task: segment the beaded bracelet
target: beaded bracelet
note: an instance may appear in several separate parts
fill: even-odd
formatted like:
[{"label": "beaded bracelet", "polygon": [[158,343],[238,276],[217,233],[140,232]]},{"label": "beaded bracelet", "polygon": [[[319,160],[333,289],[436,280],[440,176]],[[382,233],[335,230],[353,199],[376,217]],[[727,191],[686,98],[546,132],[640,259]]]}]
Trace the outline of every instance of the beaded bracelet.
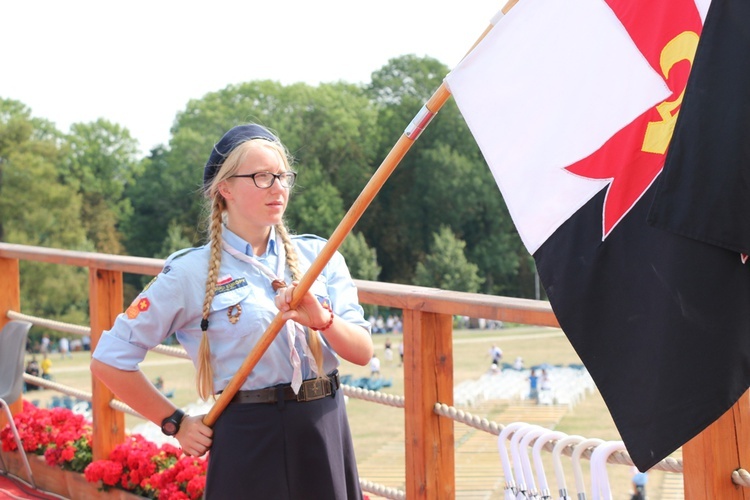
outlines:
[{"label": "beaded bracelet", "polygon": [[324,331],[331,327],[332,324],[334,320],[334,314],[331,306],[327,301],[321,305],[330,312],[330,318],[329,320],[323,327],[319,328],[311,327],[313,330],[318,331]]}]

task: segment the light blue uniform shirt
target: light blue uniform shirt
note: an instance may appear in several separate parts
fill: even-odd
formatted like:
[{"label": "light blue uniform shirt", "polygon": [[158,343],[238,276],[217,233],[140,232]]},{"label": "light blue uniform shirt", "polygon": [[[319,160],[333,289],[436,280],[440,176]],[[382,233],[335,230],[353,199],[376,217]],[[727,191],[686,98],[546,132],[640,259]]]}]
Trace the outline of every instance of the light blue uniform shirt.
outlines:
[{"label": "light blue uniform shirt", "polygon": [[[149,349],[163,342],[172,332],[195,363],[202,335],[201,322],[210,247],[206,246],[180,251],[168,258],[162,271],[139,295],[128,309],[117,317],[112,329],[103,333],[93,354],[94,359],[123,370],[135,371]],[[217,392],[224,389],[278,312],[274,302],[275,295],[270,279],[254,266],[222,250],[222,261],[209,317],[208,335],[213,361],[214,387]],[[344,320],[363,327],[369,334],[370,324],[364,318],[355,287],[342,255],[336,251],[311,288],[316,296],[330,299],[334,313]],[[283,327],[241,388],[256,389],[291,382],[293,369],[290,359],[289,337]],[[261,257],[254,257],[251,245],[225,227],[223,231],[224,241],[240,252],[258,259],[272,270],[276,271],[279,256],[273,228],[266,251]],[[291,237],[298,254],[300,269],[306,271],[325,244],[325,240],[316,236],[303,235]],[[322,331],[325,373],[330,373],[340,364],[335,353],[325,341]],[[314,377],[297,341],[297,350],[302,360],[302,375],[305,379]],[[242,311],[235,325],[228,320],[228,309],[241,303]],[[291,277],[287,268],[284,280],[290,284]],[[231,313],[237,314],[236,306]]]}]

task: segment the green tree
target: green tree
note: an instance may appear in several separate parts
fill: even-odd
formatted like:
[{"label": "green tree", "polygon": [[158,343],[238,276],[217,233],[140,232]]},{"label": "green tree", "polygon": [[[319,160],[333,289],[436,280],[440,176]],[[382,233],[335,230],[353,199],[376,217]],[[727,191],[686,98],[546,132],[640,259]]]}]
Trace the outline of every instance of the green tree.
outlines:
[{"label": "green tree", "polygon": [[353,278],[373,281],[377,280],[381,269],[377,262],[377,254],[376,250],[368,245],[363,234],[352,232],[346,238],[340,246],[340,251],[345,258],[350,272]]},{"label": "green tree", "polygon": [[[121,226],[125,239],[126,250],[129,255],[163,258],[167,256],[178,241],[183,241],[188,246],[198,245],[200,241],[199,221],[201,210],[199,189],[200,185],[199,169],[195,168],[191,169],[176,161],[176,166],[170,163],[171,155],[165,147],[159,146],[151,151],[150,156],[142,161],[142,167],[134,177],[134,181],[126,186],[123,196],[132,202],[133,213]],[[176,240],[170,238],[170,231],[176,231],[175,226],[179,229],[180,237]]]},{"label": "green tree", "polygon": [[288,223],[296,232],[316,234],[323,237],[329,237],[344,216],[343,202],[338,191],[327,179],[316,159],[313,162],[299,169],[298,179],[289,203],[286,214]]},{"label": "green tree", "polygon": [[70,160],[67,166],[67,175],[76,181],[83,201],[80,218],[88,238],[93,244],[97,251],[117,254],[123,251],[118,225],[129,217],[132,211],[130,201],[123,196],[126,185],[132,181],[139,167],[136,157],[137,151],[137,141],[131,137],[127,129],[103,119],[87,124],[79,123],[71,126],[71,132],[67,139],[70,150]]},{"label": "green tree", "polygon": [[423,261],[417,263],[414,282],[418,285],[458,291],[477,292],[483,281],[478,272],[478,266],[468,261],[464,253],[465,243],[455,237],[449,227],[444,226],[435,234],[430,254],[425,257]]},{"label": "green tree", "polygon": [[31,110],[18,101],[0,99],[0,241],[64,248],[79,248],[83,241],[83,234],[78,226],[80,202],[74,188],[66,184],[58,168],[65,154],[60,145],[60,135],[49,122],[31,116]]},{"label": "green tree", "polygon": [[181,226],[177,222],[173,221],[169,224],[160,254],[156,257],[166,258],[177,251],[191,246],[191,242],[184,236]]},{"label": "green tree", "polygon": [[[31,116],[29,108],[17,101],[0,99],[0,241],[39,246],[79,250],[87,250],[85,234],[80,225],[81,199],[75,186],[68,183],[59,166],[63,163],[66,153],[61,135],[48,121]],[[21,301],[24,313],[81,324],[87,323],[88,307],[87,270],[79,268],[24,261],[21,265]],[[31,332],[32,338],[40,337],[42,333],[36,329]]]}]

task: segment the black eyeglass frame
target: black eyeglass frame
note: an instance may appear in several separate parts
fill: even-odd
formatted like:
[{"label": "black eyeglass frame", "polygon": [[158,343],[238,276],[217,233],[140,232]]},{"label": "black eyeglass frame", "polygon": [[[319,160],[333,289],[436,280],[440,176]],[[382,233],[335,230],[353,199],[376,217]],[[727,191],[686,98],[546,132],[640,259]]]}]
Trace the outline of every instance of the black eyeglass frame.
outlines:
[{"label": "black eyeglass frame", "polygon": [[[230,176],[230,178],[251,178],[255,186],[260,189],[269,189],[277,179],[281,186],[288,189],[294,186],[295,182],[296,182],[297,172],[291,171],[276,174],[269,172],[258,172],[251,174],[239,174]],[[255,176],[259,175],[269,175],[273,177],[273,180],[266,186],[259,186]],[[287,185],[284,185],[286,181]]]}]

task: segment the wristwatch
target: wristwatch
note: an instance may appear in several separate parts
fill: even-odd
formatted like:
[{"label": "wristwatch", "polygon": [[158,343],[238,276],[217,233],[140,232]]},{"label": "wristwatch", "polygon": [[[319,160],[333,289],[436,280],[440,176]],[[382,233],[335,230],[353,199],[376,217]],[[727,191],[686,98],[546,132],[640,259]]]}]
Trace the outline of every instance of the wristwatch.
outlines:
[{"label": "wristwatch", "polygon": [[163,420],[161,426],[162,431],[165,435],[169,436],[173,436],[177,434],[180,428],[181,422],[185,415],[183,411],[178,408],[173,414]]}]

